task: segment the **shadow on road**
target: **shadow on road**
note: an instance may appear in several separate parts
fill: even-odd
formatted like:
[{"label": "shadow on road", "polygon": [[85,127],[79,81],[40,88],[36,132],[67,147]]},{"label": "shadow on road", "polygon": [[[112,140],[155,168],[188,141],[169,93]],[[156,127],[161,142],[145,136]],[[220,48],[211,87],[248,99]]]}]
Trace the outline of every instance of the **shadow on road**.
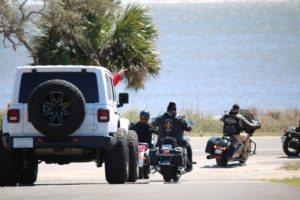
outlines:
[{"label": "shadow on road", "polygon": [[102,183],[88,183],[84,182],[86,183],[39,183],[31,185],[20,185],[15,187],[28,187],[43,186],[70,186],[74,185],[78,186],[83,185],[98,185],[109,184],[104,182]]},{"label": "shadow on road", "polygon": [[221,167],[217,165],[206,165],[202,167],[198,167],[200,168],[204,168],[219,169],[217,168],[224,169],[228,169],[241,167],[246,165],[245,164],[235,163],[229,163],[227,166],[223,167]]},{"label": "shadow on road", "polygon": [[280,156],[276,158],[285,158],[291,160],[295,160],[300,159],[300,156],[290,156],[292,157],[286,156]]}]

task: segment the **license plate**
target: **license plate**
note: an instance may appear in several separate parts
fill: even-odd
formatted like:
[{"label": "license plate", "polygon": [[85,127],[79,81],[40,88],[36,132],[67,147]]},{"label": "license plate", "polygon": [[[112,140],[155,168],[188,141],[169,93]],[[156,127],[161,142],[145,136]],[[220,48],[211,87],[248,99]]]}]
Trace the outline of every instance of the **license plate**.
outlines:
[{"label": "license plate", "polygon": [[222,154],[222,150],[220,149],[215,149],[215,154],[217,154],[221,155]]},{"label": "license plate", "polygon": [[139,159],[138,162],[138,167],[143,167],[144,166],[144,162],[143,159]]},{"label": "license plate", "polygon": [[33,148],[33,138],[14,138],[13,141],[13,147],[16,148]]}]

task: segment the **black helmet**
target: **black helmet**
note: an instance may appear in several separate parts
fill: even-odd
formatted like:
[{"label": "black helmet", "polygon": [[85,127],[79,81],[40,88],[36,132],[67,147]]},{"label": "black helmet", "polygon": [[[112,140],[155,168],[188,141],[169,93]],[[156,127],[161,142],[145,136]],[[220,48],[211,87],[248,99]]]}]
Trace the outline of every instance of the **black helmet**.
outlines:
[{"label": "black helmet", "polygon": [[240,106],[238,104],[234,104],[231,109],[230,112],[230,114],[238,114],[240,110]]},{"label": "black helmet", "polygon": [[150,112],[148,111],[142,110],[140,113],[140,119],[145,119],[149,120],[150,116]]},{"label": "black helmet", "polygon": [[176,105],[177,104],[173,102],[169,102],[167,109],[167,111],[171,111],[176,112],[177,108]]}]

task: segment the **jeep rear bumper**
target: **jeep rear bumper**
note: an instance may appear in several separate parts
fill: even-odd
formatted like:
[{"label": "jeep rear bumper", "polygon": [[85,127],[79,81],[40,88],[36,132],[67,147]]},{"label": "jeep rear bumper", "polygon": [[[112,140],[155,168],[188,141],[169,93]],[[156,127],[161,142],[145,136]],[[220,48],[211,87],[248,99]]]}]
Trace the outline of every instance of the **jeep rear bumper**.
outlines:
[{"label": "jeep rear bumper", "polygon": [[4,147],[8,149],[28,149],[51,148],[71,148],[94,149],[102,149],[110,151],[115,145],[116,141],[114,137],[110,136],[88,136],[70,137],[61,139],[57,139],[44,137],[12,137],[8,135],[3,134],[2,138],[3,140]]}]

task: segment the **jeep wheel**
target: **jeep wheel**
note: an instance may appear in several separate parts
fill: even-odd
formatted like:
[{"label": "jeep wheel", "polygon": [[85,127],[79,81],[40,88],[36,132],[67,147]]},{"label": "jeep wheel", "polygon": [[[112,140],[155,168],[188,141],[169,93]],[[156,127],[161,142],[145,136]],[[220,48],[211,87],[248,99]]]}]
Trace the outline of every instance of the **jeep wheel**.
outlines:
[{"label": "jeep wheel", "polygon": [[15,186],[17,183],[17,164],[16,157],[13,152],[7,150],[3,147],[2,136],[2,131],[0,131],[0,186]]},{"label": "jeep wheel", "polygon": [[144,177],[145,172],[144,171],[144,167],[139,167],[138,178],[139,179],[143,179]]},{"label": "jeep wheel", "polygon": [[137,172],[138,164],[137,166],[138,160],[138,156],[137,158],[138,152],[138,139],[136,134],[135,131],[129,130],[128,133],[127,137],[129,156],[129,171],[128,182],[136,182],[137,178]]},{"label": "jeep wheel", "polygon": [[28,164],[26,167],[22,166],[19,172],[19,181],[18,179],[19,184],[24,185],[31,185],[37,180],[38,168],[38,163],[37,161],[33,161],[29,163]]},{"label": "jeep wheel", "polygon": [[83,95],[79,89],[76,86],[69,82],[62,80],[55,79],[47,81],[37,86],[33,91],[29,99],[28,106],[28,111],[29,119],[33,126],[41,133],[50,137],[63,137],[71,134],[78,129],[81,125],[84,119],[85,115],[85,100]]},{"label": "jeep wheel", "polygon": [[116,144],[112,150],[107,152],[106,156],[105,157],[105,170],[106,180],[111,184],[121,184],[126,182],[128,177],[128,154],[126,138],[125,132],[123,129],[119,129],[115,136],[116,140]]}]

